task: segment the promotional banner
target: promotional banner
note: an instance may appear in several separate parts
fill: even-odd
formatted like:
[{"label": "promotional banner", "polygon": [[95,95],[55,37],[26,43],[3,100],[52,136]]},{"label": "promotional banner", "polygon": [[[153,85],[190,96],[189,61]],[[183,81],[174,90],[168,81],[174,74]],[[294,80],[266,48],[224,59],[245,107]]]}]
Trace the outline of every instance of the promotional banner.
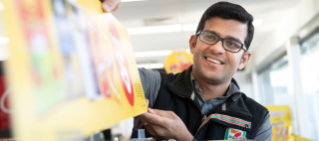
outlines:
[{"label": "promotional banner", "polygon": [[293,140],[292,131],[292,125],[291,121],[290,110],[288,105],[285,105],[281,106],[266,106],[266,107],[269,111],[271,117],[270,119],[272,126],[272,140],[275,141],[284,141]]},{"label": "promotional banner", "polygon": [[[278,106],[264,106],[269,110],[271,125],[272,123],[272,141],[311,141],[311,140],[304,138],[301,137],[294,134],[293,135],[293,131],[291,119],[291,115],[289,105],[282,105]],[[296,130],[298,129],[293,129]]]},{"label": "promotional banner", "polygon": [[165,69],[166,73],[177,73],[181,72],[185,70],[190,66],[193,64],[193,56],[185,51],[179,52],[174,51],[174,52],[167,57],[165,63]]},{"label": "promotional banner", "polygon": [[78,140],[109,127],[124,119],[138,115],[147,111],[147,106],[127,30],[110,13],[102,13],[100,0],[81,1],[77,2],[73,0],[1,0],[4,5],[3,18],[6,34],[9,39],[10,57],[6,64],[6,68],[8,83],[11,89],[10,98],[10,106],[13,110],[12,121],[14,132],[14,137],[22,141],[53,141]]}]

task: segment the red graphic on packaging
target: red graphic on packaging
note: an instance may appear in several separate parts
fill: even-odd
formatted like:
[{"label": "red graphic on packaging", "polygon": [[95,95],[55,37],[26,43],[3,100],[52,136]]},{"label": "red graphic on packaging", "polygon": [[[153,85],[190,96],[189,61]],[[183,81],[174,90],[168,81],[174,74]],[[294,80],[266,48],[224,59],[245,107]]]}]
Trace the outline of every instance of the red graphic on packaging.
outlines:
[{"label": "red graphic on packaging", "polygon": [[111,97],[111,91],[116,95],[113,97],[115,100],[116,101],[120,104],[121,104],[120,100],[118,99],[120,99],[120,95],[117,89],[116,90],[115,76],[112,74],[115,74],[115,67],[113,67],[114,63],[113,65],[114,60],[113,62],[113,57],[111,53],[110,54],[111,50],[110,48],[107,48],[107,52],[105,56],[107,64],[107,73],[110,75],[108,75],[110,79],[110,81],[105,81],[105,83],[109,86],[109,90],[106,94],[106,97],[109,98]]},{"label": "red graphic on packaging", "polygon": [[[105,90],[105,94],[106,98],[112,98],[119,104],[121,104],[120,98],[121,99],[120,95],[117,89],[116,88],[117,83],[115,81],[115,75],[114,77],[115,72],[115,68],[113,63],[114,61],[112,52],[113,52],[111,48],[107,47],[106,46],[106,50],[103,54],[103,58],[107,66],[106,65],[106,69],[105,73],[108,79],[106,79],[106,78],[102,80],[102,86],[104,86],[108,88]],[[100,41],[102,42],[108,40],[108,38],[104,32],[99,32],[101,33],[100,35],[105,39]],[[111,93],[112,91],[115,96],[110,96],[113,94]]]},{"label": "red graphic on packaging", "polygon": [[113,48],[113,52],[116,57],[116,64],[119,70],[120,80],[121,78],[121,83],[128,101],[131,106],[135,105],[134,104],[134,94],[133,87],[128,65],[127,58],[125,57],[124,48],[122,45],[118,32],[114,24],[115,23],[109,22],[110,34],[112,44]]},{"label": "red graphic on packaging", "polygon": [[236,137],[241,137],[242,133],[243,132],[238,132],[240,133],[237,133],[233,136]]}]

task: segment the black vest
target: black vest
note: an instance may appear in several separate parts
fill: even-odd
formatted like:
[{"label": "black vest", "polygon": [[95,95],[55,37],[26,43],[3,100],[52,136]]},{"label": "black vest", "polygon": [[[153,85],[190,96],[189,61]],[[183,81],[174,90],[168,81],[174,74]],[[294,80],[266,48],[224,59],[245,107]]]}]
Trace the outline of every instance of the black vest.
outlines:
[{"label": "black vest", "polygon": [[[191,134],[198,140],[223,140],[225,137],[226,129],[229,128],[240,129],[238,130],[246,131],[246,139],[254,139],[256,136],[258,130],[262,124],[263,120],[268,114],[268,110],[264,107],[250,98],[243,94],[236,100],[233,100],[233,98],[229,98],[224,104],[216,106],[212,109],[206,115],[202,115],[199,104],[191,97],[193,90],[190,79],[190,75],[192,67],[191,67],[179,74],[161,74],[162,81],[158,96],[153,107],[154,109],[158,109],[172,111],[181,118]],[[148,137],[152,137],[147,131],[146,134]],[[132,136],[133,138],[137,135],[133,132]],[[144,126],[141,128],[145,128]]]}]

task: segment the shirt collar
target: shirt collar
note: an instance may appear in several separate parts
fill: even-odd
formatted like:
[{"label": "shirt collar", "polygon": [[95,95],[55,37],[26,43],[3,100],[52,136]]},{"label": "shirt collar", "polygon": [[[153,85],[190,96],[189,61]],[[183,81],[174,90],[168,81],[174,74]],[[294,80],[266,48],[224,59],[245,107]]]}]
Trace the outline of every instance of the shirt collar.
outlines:
[{"label": "shirt collar", "polygon": [[[231,80],[230,84],[225,93],[222,97],[217,97],[220,99],[224,99],[229,97],[232,96],[233,101],[235,101],[240,97],[241,93],[239,87],[238,88],[237,83],[232,77],[232,82]],[[190,76],[190,80],[193,87],[194,92],[197,94],[201,95],[202,93],[202,91],[199,85],[196,80],[195,80],[193,75],[191,71]],[[237,84],[234,84],[235,83]]]}]

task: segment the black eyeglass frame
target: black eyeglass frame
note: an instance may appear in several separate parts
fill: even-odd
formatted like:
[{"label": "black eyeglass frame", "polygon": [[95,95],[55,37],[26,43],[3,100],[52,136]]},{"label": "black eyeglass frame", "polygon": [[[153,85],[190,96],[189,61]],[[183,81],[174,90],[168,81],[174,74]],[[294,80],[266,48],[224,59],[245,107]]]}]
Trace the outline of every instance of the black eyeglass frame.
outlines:
[{"label": "black eyeglass frame", "polygon": [[[196,36],[200,35],[199,38],[201,41],[207,44],[214,45],[220,40],[222,41],[222,46],[225,50],[233,53],[238,53],[242,48],[245,52],[247,51],[247,47],[243,44],[238,41],[232,39],[226,38],[222,38],[213,32],[204,30],[205,31],[199,31],[196,35]],[[240,44],[241,44],[241,46],[238,50],[237,52],[229,50],[224,47],[224,41],[225,39],[234,41]],[[202,35],[206,32],[216,35],[218,38],[218,39],[214,44],[205,42],[206,41],[203,41],[201,37],[202,37]]]}]

